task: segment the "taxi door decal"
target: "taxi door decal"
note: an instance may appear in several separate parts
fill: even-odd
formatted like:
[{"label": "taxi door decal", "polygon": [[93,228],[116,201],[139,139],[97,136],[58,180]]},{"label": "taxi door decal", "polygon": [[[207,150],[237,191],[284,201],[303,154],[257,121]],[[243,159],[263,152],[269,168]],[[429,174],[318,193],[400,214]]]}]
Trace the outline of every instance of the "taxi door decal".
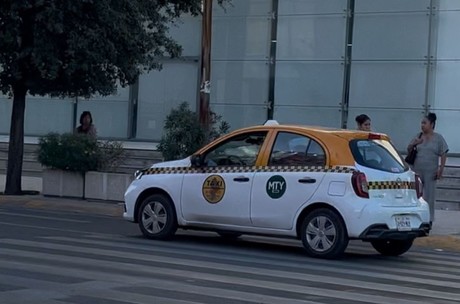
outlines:
[{"label": "taxi door decal", "polygon": [[223,178],[219,175],[212,175],[208,177],[207,177],[204,182],[202,186],[202,194],[206,201],[212,204],[215,204],[221,201],[224,196],[225,192],[225,183]]},{"label": "taxi door decal", "polygon": [[287,184],[285,179],[280,175],[275,175],[271,177],[267,180],[266,187],[266,191],[268,195],[269,196],[273,199],[277,199],[282,197],[284,194],[287,188]]}]

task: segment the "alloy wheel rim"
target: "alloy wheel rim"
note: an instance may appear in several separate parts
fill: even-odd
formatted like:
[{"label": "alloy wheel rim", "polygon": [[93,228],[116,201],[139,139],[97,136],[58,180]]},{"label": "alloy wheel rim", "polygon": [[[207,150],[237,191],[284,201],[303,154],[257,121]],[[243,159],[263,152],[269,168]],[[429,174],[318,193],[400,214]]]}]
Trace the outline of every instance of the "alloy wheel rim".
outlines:
[{"label": "alloy wheel rim", "polygon": [[144,207],[142,214],[142,222],[143,226],[146,230],[148,232],[152,234],[156,234],[162,231],[166,224],[167,218],[167,214],[166,210],[162,204],[158,202],[151,202]]},{"label": "alloy wheel rim", "polygon": [[337,237],[337,233],[336,228],[334,224],[328,217],[324,216],[319,216],[312,219],[308,224],[306,230],[306,240],[309,246],[314,250],[318,252],[323,252],[329,250],[333,246],[335,242]]}]

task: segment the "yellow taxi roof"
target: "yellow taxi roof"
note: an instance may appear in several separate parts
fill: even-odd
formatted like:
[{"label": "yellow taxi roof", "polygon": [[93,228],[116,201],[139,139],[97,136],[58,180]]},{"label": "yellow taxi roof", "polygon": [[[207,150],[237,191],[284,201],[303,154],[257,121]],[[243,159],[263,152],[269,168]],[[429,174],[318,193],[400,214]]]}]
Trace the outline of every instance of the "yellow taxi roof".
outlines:
[{"label": "yellow taxi roof", "polygon": [[239,130],[240,131],[261,130],[274,129],[282,131],[291,131],[313,135],[316,135],[321,138],[325,136],[327,137],[332,136],[330,137],[336,136],[342,138],[346,140],[359,139],[368,139],[370,134],[381,137],[381,139],[388,140],[390,139],[386,134],[374,132],[370,132],[355,130],[343,129],[327,127],[320,126],[298,125],[279,124],[277,125],[274,124],[270,125],[263,125],[247,127]]}]

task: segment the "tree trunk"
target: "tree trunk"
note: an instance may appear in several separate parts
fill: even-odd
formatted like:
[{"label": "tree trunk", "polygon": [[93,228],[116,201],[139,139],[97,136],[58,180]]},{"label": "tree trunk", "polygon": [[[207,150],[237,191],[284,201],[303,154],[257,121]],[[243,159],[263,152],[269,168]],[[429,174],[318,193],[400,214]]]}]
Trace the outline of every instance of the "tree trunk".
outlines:
[{"label": "tree trunk", "polygon": [[24,128],[25,104],[26,94],[27,90],[21,87],[13,87],[13,93],[14,95],[13,102],[10,131],[8,155],[8,162],[7,169],[6,184],[4,193],[8,195],[22,195],[22,190],[21,183],[24,146]]}]

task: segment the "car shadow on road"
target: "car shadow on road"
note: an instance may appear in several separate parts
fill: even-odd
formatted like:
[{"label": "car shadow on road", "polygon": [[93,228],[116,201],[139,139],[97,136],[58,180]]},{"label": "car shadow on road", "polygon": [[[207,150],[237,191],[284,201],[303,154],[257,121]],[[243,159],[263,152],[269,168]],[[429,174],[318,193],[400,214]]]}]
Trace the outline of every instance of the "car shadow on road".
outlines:
[{"label": "car shadow on road", "polygon": [[[209,253],[221,253],[227,251],[239,256],[244,256],[258,254],[271,258],[279,259],[281,254],[286,259],[309,259],[312,261],[319,261],[306,255],[300,240],[286,238],[278,238],[244,235],[235,239],[222,237],[213,232],[191,231],[179,231],[171,240],[167,241],[168,246],[178,247],[189,248],[194,248],[201,247],[199,251],[205,251]],[[372,248],[370,244],[359,241],[350,241],[349,246],[343,256],[336,261],[352,261],[356,262],[363,261],[379,261],[383,262],[388,261],[394,262],[397,261],[406,262],[410,254],[410,252],[398,257],[386,257],[379,254]],[[160,241],[144,239],[141,235],[132,237],[145,240],[147,244],[154,244],[159,241],[163,246],[165,241]]]}]

